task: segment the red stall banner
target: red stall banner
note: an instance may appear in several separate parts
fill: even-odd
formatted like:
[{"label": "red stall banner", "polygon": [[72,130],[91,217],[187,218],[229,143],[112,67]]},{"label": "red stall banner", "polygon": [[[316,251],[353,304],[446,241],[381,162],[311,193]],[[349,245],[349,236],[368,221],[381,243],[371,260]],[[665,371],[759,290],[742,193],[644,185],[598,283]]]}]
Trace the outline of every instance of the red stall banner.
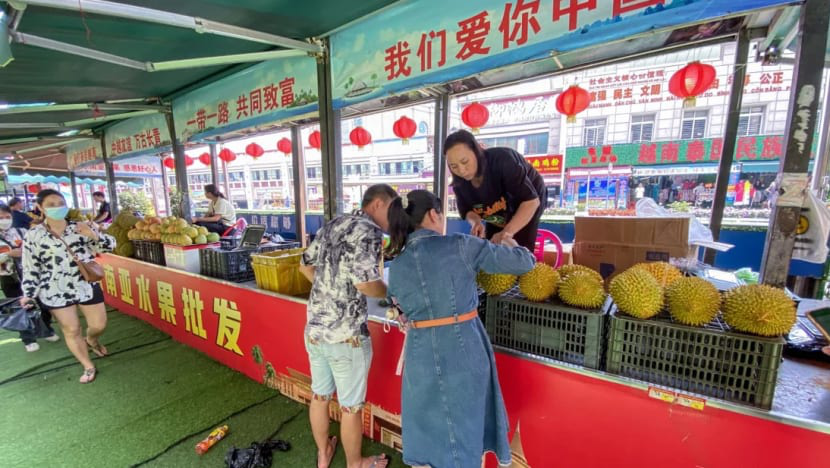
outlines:
[{"label": "red stall banner", "polygon": [[[773,468],[791,464],[792,453],[806,454],[798,460],[801,468],[826,468],[826,449],[830,444],[830,429],[796,427],[796,423],[757,409],[728,410],[704,399],[638,383],[623,384],[612,377],[497,349],[496,362],[509,419],[513,467],[627,467],[650,468],[683,467],[730,468],[740,467]],[[103,284],[107,304],[158,328],[183,343],[303,404],[311,402],[310,371],[303,338],[306,319],[306,301],[112,255],[107,253],[100,258],[106,272]],[[369,321],[374,352],[363,419],[365,436],[401,451],[402,447],[400,405],[402,379],[395,373],[404,335],[394,328],[387,332],[379,321]],[[330,416],[336,421],[340,419],[339,407],[332,401]],[[495,457],[488,455],[487,468],[497,467]]]},{"label": "red stall banner", "polygon": [[562,155],[545,155],[543,156],[525,156],[525,159],[542,175],[558,175],[562,173],[562,165],[563,159]]}]

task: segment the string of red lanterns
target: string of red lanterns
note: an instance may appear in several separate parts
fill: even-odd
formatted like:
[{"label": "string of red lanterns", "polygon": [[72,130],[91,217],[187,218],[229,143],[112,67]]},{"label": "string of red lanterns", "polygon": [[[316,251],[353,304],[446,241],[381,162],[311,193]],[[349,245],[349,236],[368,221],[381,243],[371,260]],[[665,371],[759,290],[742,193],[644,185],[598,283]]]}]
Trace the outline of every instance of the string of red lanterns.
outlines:
[{"label": "string of red lanterns", "polygon": [[228,163],[232,162],[236,159],[236,155],[233,151],[228,148],[223,148],[220,152],[218,156],[223,162]]},{"label": "string of red lanterns", "polygon": [[393,131],[396,136],[402,139],[402,143],[405,145],[409,144],[409,139],[414,136],[417,130],[416,122],[407,116],[402,116],[393,124]]},{"label": "string of red lanterns", "polygon": [[277,143],[277,150],[285,154],[285,156],[290,156],[292,153],[292,142],[289,138],[283,137]]},{"label": "string of red lanterns", "polygon": [[202,164],[206,166],[210,166],[211,162],[211,157],[209,153],[205,152],[200,155],[198,159]]},{"label": "string of red lanterns", "polygon": [[477,102],[474,102],[463,109],[461,117],[464,123],[471,128],[473,134],[478,134],[480,129],[485,125],[489,119],[489,111],[485,106]]},{"label": "string of red lanterns", "polygon": [[372,137],[370,133],[366,129],[361,126],[358,126],[351,131],[349,137],[352,144],[356,145],[360,149],[367,145],[371,143]]},{"label": "string of red lanterns", "polygon": [[710,65],[696,61],[688,64],[673,74],[669,82],[669,89],[672,94],[679,98],[683,99],[683,107],[694,107],[696,104],[696,97],[708,90],[711,86],[716,76],[716,71],[714,67]]},{"label": "string of red lanterns", "polygon": [[588,108],[591,102],[590,94],[584,89],[576,85],[572,85],[557,97],[555,105],[558,112],[567,116],[567,123],[574,123],[576,120],[576,115]]},{"label": "string of red lanterns", "polygon": [[321,135],[319,130],[315,130],[309,135],[308,140],[309,145],[313,148],[319,150],[321,147]]},{"label": "string of red lanterns", "polygon": [[167,169],[174,170],[175,168],[175,162],[173,158],[172,157],[168,157],[163,160],[163,164]]},{"label": "string of red lanterns", "polygon": [[246,146],[245,153],[256,159],[264,155],[265,151],[259,144],[255,143],[251,143]]}]

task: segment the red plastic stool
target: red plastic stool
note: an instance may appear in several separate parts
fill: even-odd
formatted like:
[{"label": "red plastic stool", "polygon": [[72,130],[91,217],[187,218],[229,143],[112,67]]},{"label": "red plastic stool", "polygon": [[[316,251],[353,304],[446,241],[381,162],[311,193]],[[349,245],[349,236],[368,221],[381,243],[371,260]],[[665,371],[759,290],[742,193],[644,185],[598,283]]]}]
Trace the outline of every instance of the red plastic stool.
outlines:
[{"label": "red plastic stool", "polygon": [[232,234],[235,230],[244,231],[247,226],[247,221],[243,218],[239,218],[235,224],[227,229],[222,235],[221,237],[226,237]]},{"label": "red plastic stool", "polygon": [[553,268],[559,268],[563,262],[563,247],[560,238],[554,233],[550,231],[540,229],[537,231],[536,248],[534,253],[537,261],[542,262],[544,259],[544,247],[547,241],[551,241],[556,247],[556,261]]}]

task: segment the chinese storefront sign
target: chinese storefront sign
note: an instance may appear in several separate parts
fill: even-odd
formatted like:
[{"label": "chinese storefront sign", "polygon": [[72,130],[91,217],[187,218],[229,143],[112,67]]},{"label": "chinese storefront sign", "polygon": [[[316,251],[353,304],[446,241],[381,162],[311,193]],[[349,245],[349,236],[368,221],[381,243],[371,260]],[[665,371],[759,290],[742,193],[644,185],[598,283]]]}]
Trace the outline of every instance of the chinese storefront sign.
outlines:
[{"label": "chinese storefront sign", "polygon": [[[139,177],[144,178],[161,177],[160,161],[157,157],[151,156],[139,156],[137,157],[131,157],[113,162],[113,169],[116,177]],[[74,172],[78,175],[97,177],[106,177],[105,167],[103,162],[100,162],[92,164],[88,164]]]},{"label": "chinese storefront sign", "polygon": [[[658,69],[627,71],[616,74],[589,78],[586,84],[592,100],[591,107],[595,109],[606,107],[650,103],[656,103],[678,99],[669,92],[668,82],[672,75],[680,66],[670,70]],[[755,94],[790,91],[792,77],[792,69],[781,66],[780,69],[746,74],[744,94]],[[732,82],[731,67],[725,66],[717,66],[718,76],[711,85],[710,89],[700,96],[704,98],[717,96],[722,97],[729,96]]]},{"label": "chinese storefront sign", "polygon": [[499,125],[507,125],[525,122],[537,122],[550,120],[559,116],[555,106],[555,101],[556,95],[552,93],[541,94],[543,95],[531,96],[524,96],[513,99],[503,99],[488,101],[480,101],[480,103],[485,105],[489,113],[488,125],[494,126]]},{"label": "chinese storefront sign", "polygon": [[103,153],[98,139],[90,139],[79,142],[70,143],[67,147],[66,151],[67,159],[67,165],[70,170],[93,163],[97,161],[101,161],[103,157]]},{"label": "chinese storefront sign", "polygon": [[[605,166],[609,164],[630,166],[712,162],[719,162],[724,141],[720,138],[709,139],[685,140],[635,143],[629,144],[607,145],[600,147],[590,147],[568,148],[566,156],[566,164],[567,168]],[[784,156],[783,135],[762,135],[742,137],[738,139],[735,157],[735,162],[774,161]]]},{"label": "chinese storefront sign", "polygon": [[173,108],[177,136],[185,141],[195,135],[206,136],[214,134],[223,128],[227,130],[266,123],[274,123],[280,120],[314,111],[317,105],[316,61],[309,56],[267,61],[194,91],[174,101]]},{"label": "chinese storefront sign", "polygon": [[568,52],[623,39],[637,34],[739,13],[743,11],[787,3],[781,0],[735,0],[728,2],[705,0],[670,1],[662,0],[482,0],[475,2],[449,2],[438,0],[426,0],[398,5],[332,35],[332,63],[334,104],[336,108],[398,92],[462,78],[481,71],[549,56],[551,51]]},{"label": "chinese storefront sign", "polygon": [[110,159],[116,159],[121,156],[140,153],[147,153],[170,146],[170,133],[168,129],[166,119],[163,114],[154,114],[125,120],[105,130],[105,142],[107,149],[107,154]]},{"label": "chinese storefront sign", "polygon": [[524,158],[542,175],[559,175],[562,171],[562,155],[547,155],[545,156],[528,156]]}]

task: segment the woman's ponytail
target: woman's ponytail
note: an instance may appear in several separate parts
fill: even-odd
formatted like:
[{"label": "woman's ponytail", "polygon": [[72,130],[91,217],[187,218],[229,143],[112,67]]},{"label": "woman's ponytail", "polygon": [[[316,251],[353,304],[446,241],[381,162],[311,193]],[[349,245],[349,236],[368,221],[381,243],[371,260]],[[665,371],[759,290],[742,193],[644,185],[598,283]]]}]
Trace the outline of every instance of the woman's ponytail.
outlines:
[{"label": "woman's ponytail", "polygon": [[407,210],[403,205],[403,201],[401,197],[397,197],[391,203],[388,209],[388,221],[389,227],[390,243],[386,250],[387,256],[393,256],[399,254],[402,250],[410,233],[414,232],[414,226]]}]

